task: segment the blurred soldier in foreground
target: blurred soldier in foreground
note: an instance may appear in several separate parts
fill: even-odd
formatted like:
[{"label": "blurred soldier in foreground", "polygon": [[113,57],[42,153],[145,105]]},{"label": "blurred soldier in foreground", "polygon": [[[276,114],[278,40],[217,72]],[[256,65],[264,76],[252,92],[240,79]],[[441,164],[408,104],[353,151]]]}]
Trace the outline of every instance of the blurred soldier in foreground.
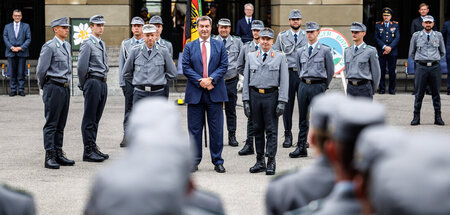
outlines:
[{"label": "blurred soldier in foreground", "polygon": [[24,192],[17,190],[15,190],[7,186],[0,184],[0,215],[36,215],[34,201],[32,196]]}]

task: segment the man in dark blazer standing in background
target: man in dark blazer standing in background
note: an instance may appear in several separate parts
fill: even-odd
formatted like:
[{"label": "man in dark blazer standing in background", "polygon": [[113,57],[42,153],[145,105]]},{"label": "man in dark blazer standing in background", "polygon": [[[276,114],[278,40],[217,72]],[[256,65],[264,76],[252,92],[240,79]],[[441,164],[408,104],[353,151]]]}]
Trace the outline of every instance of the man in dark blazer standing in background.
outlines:
[{"label": "man in dark blazer standing in background", "polygon": [[251,25],[253,18],[252,16],[254,11],[254,6],[250,3],[248,3],[244,5],[244,7],[245,17],[241,19],[237,22],[236,32],[236,36],[242,37],[241,38],[242,42],[245,43],[249,41],[253,40],[252,30],[251,29]]},{"label": "man in dark blazer standing in background", "polygon": [[10,96],[14,96],[17,95],[17,86],[20,96],[25,96],[24,89],[24,78],[26,59],[29,55],[28,47],[31,41],[31,33],[29,25],[26,23],[21,22],[22,17],[22,13],[19,9],[15,9],[12,16],[14,20],[13,22],[6,25],[4,29],[3,36],[4,41],[6,46],[5,55],[8,59],[8,69],[10,72]]},{"label": "man in dark blazer standing in background", "polygon": [[227,72],[228,62],[227,52],[223,42],[211,38],[212,20],[209,16],[202,16],[197,19],[197,26],[199,34],[198,39],[186,44],[183,55],[182,63],[183,73],[188,79],[186,86],[185,97],[185,101],[188,105],[187,113],[189,134],[194,141],[195,153],[195,159],[192,171],[194,172],[198,170],[198,165],[202,158],[202,133],[205,122],[205,115],[207,115],[210,141],[210,150],[212,162],[215,166],[215,171],[219,173],[224,173],[223,160],[221,156],[223,147],[223,103],[228,101],[227,93],[223,75]]}]

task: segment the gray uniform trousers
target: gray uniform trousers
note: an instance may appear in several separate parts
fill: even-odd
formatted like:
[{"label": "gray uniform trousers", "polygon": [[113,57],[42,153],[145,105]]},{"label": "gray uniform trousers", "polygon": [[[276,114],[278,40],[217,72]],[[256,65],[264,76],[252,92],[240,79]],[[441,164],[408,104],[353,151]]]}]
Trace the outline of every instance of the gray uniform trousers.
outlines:
[{"label": "gray uniform trousers", "polygon": [[68,114],[70,99],[70,88],[56,85],[52,82],[47,82],[43,88],[43,95],[44,109],[46,122],[43,129],[44,142],[44,146],[45,150],[62,149],[63,143],[64,130],[66,123]]},{"label": "gray uniform trousers", "polygon": [[100,121],[106,103],[107,97],[107,86],[106,82],[100,80],[95,78],[88,78],[85,82],[83,91],[84,99],[84,112],[81,129],[83,139],[83,143],[85,146],[89,143],[96,143],[97,134],[99,121]]}]

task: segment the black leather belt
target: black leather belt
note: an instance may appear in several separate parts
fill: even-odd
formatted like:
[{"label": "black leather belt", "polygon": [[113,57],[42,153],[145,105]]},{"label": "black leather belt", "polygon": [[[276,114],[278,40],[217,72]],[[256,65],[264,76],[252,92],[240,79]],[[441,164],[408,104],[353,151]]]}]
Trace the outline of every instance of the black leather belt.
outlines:
[{"label": "black leather belt", "polygon": [[320,79],[306,79],[302,78],[301,81],[309,85],[314,84],[319,84],[326,83],[326,80]]},{"label": "black leather belt", "polygon": [[107,78],[105,77],[100,77],[93,75],[91,75],[86,78],[90,79],[90,78],[99,80],[103,82],[106,82],[107,80]]},{"label": "black leather belt", "polygon": [[61,87],[68,88],[69,86],[69,82],[65,82],[63,83],[52,80],[48,80],[47,83],[53,84]]},{"label": "black leather belt", "polygon": [[225,82],[230,82],[234,81],[238,79],[239,75],[236,75],[235,77],[228,79],[225,80]]},{"label": "black leather belt", "polygon": [[435,65],[439,63],[439,61],[428,62],[418,61],[417,62],[417,63],[423,66],[430,67]]},{"label": "black leather belt", "polygon": [[164,85],[156,85],[152,86],[144,85],[137,85],[134,87],[140,90],[148,92],[157,91],[162,89],[166,86]]},{"label": "black leather belt", "polygon": [[259,93],[262,94],[270,93],[278,91],[278,88],[276,87],[265,89],[260,89],[255,87],[251,87],[251,89],[255,90],[254,91]]},{"label": "black leather belt", "polygon": [[365,84],[370,80],[364,79],[357,80],[353,79],[348,79],[348,83],[351,85],[356,86],[360,86]]},{"label": "black leather belt", "polygon": [[291,68],[288,68],[289,71],[293,71],[297,72],[297,68],[295,67]]}]

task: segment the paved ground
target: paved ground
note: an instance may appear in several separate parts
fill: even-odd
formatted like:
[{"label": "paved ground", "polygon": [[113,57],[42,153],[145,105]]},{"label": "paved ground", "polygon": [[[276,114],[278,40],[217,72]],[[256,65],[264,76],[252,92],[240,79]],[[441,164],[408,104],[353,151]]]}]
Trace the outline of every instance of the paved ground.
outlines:
[{"label": "paved ground", "polygon": [[[68,122],[66,127],[64,148],[69,158],[75,159],[76,163],[75,167],[63,167],[59,170],[50,170],[43,168],[44,154],[42,138],[42,127],[44,123],[42,98],[36,95],[24,97],[14,97],[0,96],[0,121],[2,128],[0,144],[0,181],[28,191],[34,195],[39,214],[81,214],[86,202],[91,184],[97,170],[108,164],[110,161],[98,164],[82,162],[82,142],[80,129],[83,110],[83,97],[72,97]],[[263,214],[264,193],[267,185],[271,178],[262,174],[248,174],[248,168],[254,164],[255,156],[242,157],[237,155],[238,150],[242,147],[242,142],[245,138],[246,119],[243,113],[242,107],[238,107],[238,139],[241,143],[239,147],[234,148],[225,145],[223,153],[227,174],[216,174],[211,163],[208,150],[204,150],[204,159],[194,177],[197,185],[204,189],[220,194],[224,202],[225,209],[228,214]],[[388,112],[388,122],[394,125],[405,128],[412,132],[431,130],[450,133],[450,125],[440,127],[433,125],[433,113],[430,95],[425,97],[423,108],[421,126],[413,127],[408,125],[412,117],[413,103],[414,99],[412,95],[404,93],[395,95],[377,95],[374,99],[386,105]],[[103,151],[110,154],[112,160],[116,159],[126,151],[118,146],[122,136],[123,96],[110,96],[108,100],[99,128],[98,143]],[[310,164],[312,158],[290,159],[287,154],[294,149],[278,147],[277,173],[293,168],[302,168]],[[444,121],[450,124],[450,96],[442,94],[442,108]],[[186,106],[179,106],[180,114],[186,117]],[[181,95],[172,95],[171,100],[175,100]],[[282,135],[282,122],[280,121],[279,131]],[[283,139],[279,134],[279,145]],[[186,128],[186,120],[182,124]],[[296,112],[293,119],[297,118]],[[314,153],[310,150],[310,155]]]}]

